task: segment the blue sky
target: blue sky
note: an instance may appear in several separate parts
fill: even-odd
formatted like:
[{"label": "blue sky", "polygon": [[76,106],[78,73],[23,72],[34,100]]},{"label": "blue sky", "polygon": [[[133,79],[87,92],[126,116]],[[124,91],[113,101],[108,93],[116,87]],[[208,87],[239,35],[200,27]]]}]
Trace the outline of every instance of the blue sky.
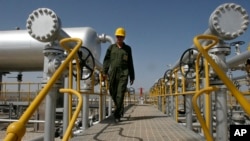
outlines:
[{"label": "blue sky", "polygon": [[[52,9],[60,18],[62,22],[62,27],[84,27],[88,26],[94,28],[98,34],[104,33],[108,35],[114,36],[114,32],[116,28],[121,26],[125,28],[127,32],[127,36],[125,42],[132,47],[135,71],[135,81],[133,87],[138,91],[141,86],[147,92],[153,84],[161,77],[167,69],[167,64],[175,64],[185,50],[191,47],[193,38],[196,35],[204,33],[207,28],[208,30],[208,21],[211,14],[218,6],[225,3],[232,2],[240,5],[246,9],[249,14],[250,12],[250,1],[248,0],[190,0],[104,0],[49,0],[0,0],[0,20],[0,30],[14,30],[16,26],[25,29],[26,21],[30,13],[35,9],[44,7]],[[36,77],[41,75],[41,73],[24,73],[23,81],[36,82],[41,81]],[[246,42],[241,49],[245,51],[250,39],[250,29],[248,29],[245,34],[230,42],[241,40]],[[102,44],[102,49],[101,62],[109,44]],[[7,76],[13,76],[17,73],[13,73],[4,77],[4,81],[15,82],[15,79],[8,79]]]}]

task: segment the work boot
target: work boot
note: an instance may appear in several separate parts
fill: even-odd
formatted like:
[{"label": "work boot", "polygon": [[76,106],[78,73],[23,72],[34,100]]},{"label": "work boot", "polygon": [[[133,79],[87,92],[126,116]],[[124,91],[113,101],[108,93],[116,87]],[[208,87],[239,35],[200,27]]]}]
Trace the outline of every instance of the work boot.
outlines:
[{"label": "work boot", "polygon": [[115,123],[117,123],[121,122],[121,119],[119,118],[115,118]]}]

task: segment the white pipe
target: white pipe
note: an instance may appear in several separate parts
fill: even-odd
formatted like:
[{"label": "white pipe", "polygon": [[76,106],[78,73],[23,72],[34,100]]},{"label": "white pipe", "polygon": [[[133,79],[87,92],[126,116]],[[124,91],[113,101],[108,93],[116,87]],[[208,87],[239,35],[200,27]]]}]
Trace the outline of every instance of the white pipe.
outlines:
[{"label": "white pipe", "polygon": [[250,52],[248,51],[246,51],[238,55],[236,55],[226,61],[226,62],[228,66],[228,68],[231,68],[238,67],[239,63],[240,64],[246,63],[245,62],[249,57],[250,59]]},{"label": "white pipe", "polygon": [[[0,119],[0,122],[12,122],[19,121],[19,119],[14,120],[16,119]],[[28,123],[45,123],[45,121],[43,120],[28,120]]]},{"label": "white pipe", "polygon": [[[0,66],[0,70],[3,71],[42,71],[43,69],[43,62],[44,58],[43,51],[44,47],[49,43],[40,42],[34,39],[29,35],[27,30],[14,30],[10,31],[0,31]],[[97,38],[98,38],[95,31],[92,28],[88,27],[76,27],[74,28],[64,28],[63,31],[64,31],[71,37],[75,37],[80,38],[83,42],[83,46],[87,47],[91,52],[93,55],[95,59],[95,63],[97,67],[101,67],[102,66],[100,62],[99,61],[101,53],[100,43],[98,43]]]}]

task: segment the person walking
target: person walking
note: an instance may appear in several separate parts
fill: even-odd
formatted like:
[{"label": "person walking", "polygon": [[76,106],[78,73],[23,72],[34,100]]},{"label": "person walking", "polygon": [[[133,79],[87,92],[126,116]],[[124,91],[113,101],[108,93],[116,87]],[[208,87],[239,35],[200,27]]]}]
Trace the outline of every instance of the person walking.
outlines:
[{"label": "person walking", "polygon": [[115,122],[120,122],[121,120],[119,119],[123,116],[124,108],[123,102],[124,100],[124,96],[127,89],[128,79],[130,83],[131,86],[134,82],[135,77],[133,61],[132,54],[132,50],[130,46],[126,44],[125,44],[124,40],[126,35],[126,32],[124,28],[120,27],[116,29],[115,33],[116,39],[116,43],[109,46],[106,52],[103,62],[103,68],[104,78],[105,80],[108,76],[109,78],[109,91],[113,101],[115,105],[115,109],[114,114]]}]

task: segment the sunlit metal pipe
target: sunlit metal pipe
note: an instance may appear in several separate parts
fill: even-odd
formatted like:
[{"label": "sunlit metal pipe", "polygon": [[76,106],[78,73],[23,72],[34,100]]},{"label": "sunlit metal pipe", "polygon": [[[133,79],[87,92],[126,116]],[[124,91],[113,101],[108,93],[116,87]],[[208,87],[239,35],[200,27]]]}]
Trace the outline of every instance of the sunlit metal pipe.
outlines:
[{"label": "sunlit metal pipe", "polygon": [[232,68],[230,69],[235,68],[236,68],[240,65],[238,64],[244,64],[247,59],[250,58],[250,52],[248,51],[246,51],[241,53],[238,55],[236,55],[226,61],[226,62],[228,66],[228,68]]},{"label": "sunlit metal pipe", "polygon": [[[0,31],[0,70],[3,71],[42,71],[43,69],[44,56],[43,51],[44,47],[49,43],[40,42],[34,39],[29,35],[27,30],[13,30],[9,31]],[[99,61],[101,53],[101,49],[97,34],[91,27],[76,27],[74,28],[63,28],[63,29],[66,33],[72,37],[76,37],[81,39],[84,43],[82,45],[86,47],[90,50],[93,55],[95,59],[95,63],[98,68],[98,66],[102,67],[101,63]]]},{"label": "sunlit metal pipe", "polygon": [[[247,29],[249,22],[249,17],[245,9],[241,6],[234,3],[226,3],[219,6],[214,10],[210,16],[209,21],[209,28],[202,34],[209,35],[214,35],[218,37],[219,39],[224,40],[231,40],[236,38],[244,33]],[[179,66],[180,62],[180,60],[176,60],[178,61],[171,67],[172,70]],[[201,40],[201,44],[205,44],[206,41]],[[188,55],[186,55],[185,57],[184,55],[184,60],[186,60]],[[194,44],[190,46],[192,47],[190,48],[195,48]],[[227,24],[229,23],[235,23],[233,24]]]}]

